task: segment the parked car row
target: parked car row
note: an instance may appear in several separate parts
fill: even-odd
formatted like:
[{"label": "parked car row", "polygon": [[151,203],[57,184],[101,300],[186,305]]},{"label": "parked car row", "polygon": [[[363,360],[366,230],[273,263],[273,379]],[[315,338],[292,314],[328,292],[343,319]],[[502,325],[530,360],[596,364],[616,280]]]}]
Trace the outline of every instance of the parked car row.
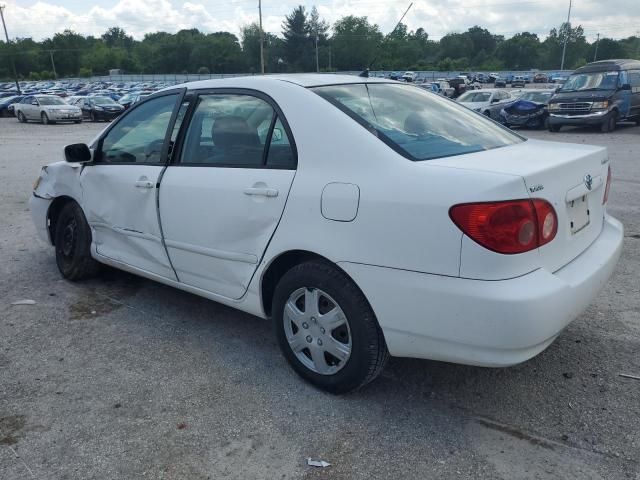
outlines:
[{"label": "parked car row", "polygon": [[[19,94],[15,83],[0,83],[0,117],[17,116],[21,122],[32,121],[39,121],[43,123],[55,123],[61,121],[73,121],[78,123],[84,119],[93,121],[112,120],[128,108],[158,90],[172,85],[172,82],[87,82],[58,81],[54,82],[21,82]],[[78,119],[76,106],[81,112]]]},{"label": "parked car row", "polygon": [[[485,115],[509,127],[547,128],[552,132],[557,132],[564,126],[576,126],[591,125],[600,127],[602,132],[609,132],[615,129],[619,121],[634,121],[640,125],[640,61],[623,59],[594,62],[578,69],[569,76],[563,84],[555,89],[540,89],[509,91],[498,89],[485,89],[464,93],[457,101],[468,108]],[[512,86],[524,87],[525,83],[523,76],[515,76]]]}]

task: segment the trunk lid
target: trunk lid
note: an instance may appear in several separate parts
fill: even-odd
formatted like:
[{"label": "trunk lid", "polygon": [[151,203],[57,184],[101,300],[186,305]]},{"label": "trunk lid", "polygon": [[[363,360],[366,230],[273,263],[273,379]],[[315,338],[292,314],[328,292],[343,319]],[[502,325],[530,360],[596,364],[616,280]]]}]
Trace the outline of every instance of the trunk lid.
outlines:
[{"label": "trunk lid", "polygon": [[[541,267],[554,272],[566,265],[588,248],[601,232],[603,225],[604,205],[602,204],[608,171],[608,154],[606,148],[602,147],[530,140],[519,144],[472,154],[433,160],[428,163],[457,168],[486,172],[516,175],[522,178],[531,198],[542,198],[551,203],[556,211],[558,219],[558,232],[553,241],[539,248]],[[498,198],[494,200],[509,200]]]}]

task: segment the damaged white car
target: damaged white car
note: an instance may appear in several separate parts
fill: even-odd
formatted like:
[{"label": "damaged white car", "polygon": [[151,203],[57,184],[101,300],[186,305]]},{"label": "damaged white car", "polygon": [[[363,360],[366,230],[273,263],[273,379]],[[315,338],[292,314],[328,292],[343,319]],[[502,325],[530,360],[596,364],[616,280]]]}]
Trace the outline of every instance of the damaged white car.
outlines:
[{"label": "damaged white car", "polygon": [[612,273],[622,248],[623,226],[605,211],[611,177],[608,154],[605,148],[528,140],[461,106],[416,87],[386,80],[334,75],[291,75],[208,80],[162,91],[135,105],[90,143],[65,147],[66,161],[44,167],[29,204],[39,235],[54,246],[58,267],[65,278],[76,281],[95,274],[103,263],[191,292],[265,318],[271,318],[285,358],[303,378],[330,392],[346,392],[365,385],[380,373],[389,355],[431,359],[486,366],[509,366],[526,360],[543,351],[592,300]]}]

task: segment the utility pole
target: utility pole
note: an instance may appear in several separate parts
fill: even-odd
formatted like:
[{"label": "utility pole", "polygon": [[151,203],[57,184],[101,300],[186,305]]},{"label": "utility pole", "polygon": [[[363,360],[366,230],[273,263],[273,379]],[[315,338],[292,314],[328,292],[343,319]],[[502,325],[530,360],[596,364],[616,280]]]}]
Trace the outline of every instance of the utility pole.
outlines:
[{"label": "utility pole", "polygon": [[569,7],[567,20],[567,24],[568,32],[566,32],[563,47],[562,55],[561,66],[560,70],[564,70],[564,66],[566,49],[568,39],[571,33],[570,21],[570,17],[572,5],[572,0],[569,0]]},{"label": "utility pole", "polygon": [[330,44],[328,48],[329,58],[329,71],[332,71],[332,48]]},{"label": "utility pole", "polygon": [[[0,17],[1,17],[4,30],[7,44],[8,47],[10,47],[10,43],[5,21],[3,11],[6,6],[4,5],[0,5]],[[11,61],[14,75],[15,82],[17,89],[17,93],[21,95],[21,90],[19,85],[17,73],[15,65],[15,61],[14,56],[10,54]]]},{"label": "utility pole", "polygon": [[595,48],[594,57],[593,61],[595,62],[597,58],[597,54],[599,41],[600,34],[598,32]]},{"label": "utility pole", "polygon": [[53,53],[54,55],[55,50],[49,50],[51,61],[53,71],[54,75],[54,78],[57,79],[57,74],[55,66],[54,57]]},{"label": "utility pole", "polygon": [[264,49],[263,45],[264,41],[263,37],[262,16],[261,4],[261,0],[258,0],[259,16],[260,41],[260,58],[261,74],[265,74],[264,61]]},{"label": "utility pole", "polygon": [[315,46],[316,72],[319,72],[319,63],[318,44],[318,33],[316,30],[315,41]]}]

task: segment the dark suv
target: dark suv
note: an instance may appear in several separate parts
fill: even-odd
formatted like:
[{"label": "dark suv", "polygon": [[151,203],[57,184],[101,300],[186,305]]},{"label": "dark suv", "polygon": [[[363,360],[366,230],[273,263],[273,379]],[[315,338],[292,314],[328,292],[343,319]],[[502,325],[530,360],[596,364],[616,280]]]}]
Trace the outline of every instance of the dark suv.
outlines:
[{"label": "dark suv", "polygon": [[615,129],[618,121],[625,120],[632,120],[640,124],[640,60],[619,59],[594,62],[576,70],[550,100],[548,107],[549,115],[549,130],[556,133],[563,125],[599,125],[602,132],[609,132]]}]

